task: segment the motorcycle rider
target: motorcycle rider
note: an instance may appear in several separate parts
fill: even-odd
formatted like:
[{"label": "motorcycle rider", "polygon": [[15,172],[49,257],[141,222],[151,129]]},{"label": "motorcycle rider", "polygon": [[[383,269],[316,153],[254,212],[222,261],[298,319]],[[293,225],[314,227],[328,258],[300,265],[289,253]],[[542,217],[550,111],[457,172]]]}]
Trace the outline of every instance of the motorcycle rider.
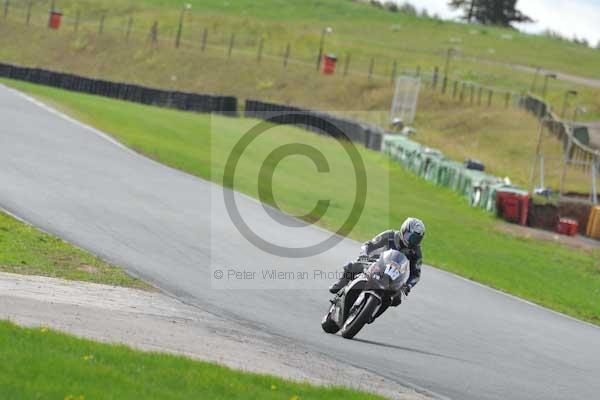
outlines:
[{"label": "motorcycle rider", "polygon": [[[361,253],[358,260],[367,258],[372,259],[380,254],[384,251],[391,249],[400,251],[407,257],[410,262],[410,276],[404,290],[406,296],[420,279],[422,259],[422,253],[420,244],[425,234],[425,226],[420,219],[409,217],[403,223],[399,231],[389,230],[382,232],[369,241],[365,242],[361,248]],[[364,264],[359,262],[350,262],[343,267],[343,276],[329,288],[329,291],[334,294],[344,287],[358,274],[363,272]],[[398,306],[401,300],[400,296],[395,296],[392,300],[392,306]]]}]

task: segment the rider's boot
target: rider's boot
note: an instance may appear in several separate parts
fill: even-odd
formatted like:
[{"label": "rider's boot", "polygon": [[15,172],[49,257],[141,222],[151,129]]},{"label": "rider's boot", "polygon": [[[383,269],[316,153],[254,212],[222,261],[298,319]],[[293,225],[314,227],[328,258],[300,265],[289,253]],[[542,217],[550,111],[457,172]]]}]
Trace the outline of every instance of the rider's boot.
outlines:
[{"label": "rider's boot", "polygon": [[329,289],[330,293],[335,294],[337,293],[350,282],[350,280],[347,273],[344,273],[341,278],[330,286]]},{"label": "rider's boot", "polygon": [[343,271],[342,275],[339,280],[330,286],[329,290],[331,294],[336,294],[350,282],[354,277],[354,276],[362,271],[362,265],[351,262],[343,266]]}]

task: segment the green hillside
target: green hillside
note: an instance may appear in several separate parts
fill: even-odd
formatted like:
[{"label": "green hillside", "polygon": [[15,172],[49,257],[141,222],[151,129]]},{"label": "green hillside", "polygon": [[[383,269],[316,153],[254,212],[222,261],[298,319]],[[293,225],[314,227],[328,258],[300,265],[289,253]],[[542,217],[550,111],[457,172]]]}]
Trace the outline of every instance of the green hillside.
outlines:
[{"label": "green hillside", "polygon": [[[393,91],[392,72],[406,70],[413,75],[419,69],[428,88],[421,91],[415,140],[438,149],[458,161],[474,157],[484,162],[489,172],[499,176],[508,176],[517,184],[527,187],[537,132],[537,121],[530,115],[511,107],[504,108],[504,89],[524,93],[532,87],[534,74],[513,69],[505,64],[513,63],[555,69],[584,76],[599,77],[600,51],[557,39],[523,34],[514,30],[421,18],[388,11],[350,0],[264,1],[190,1],[191,9],[182,14],[182,2],[150,0],[114,0],[92,1],[56,0],[57,8],[64,12],[63,26],[57,32],[47,29],[48,3],[40,0],[33,2],[29,26],[25,24],[28,15],[25,1],[12,2],[6,19],[0,18],[0,60],[165,88],[236,95],[241,99],[254,98],[343,113],[387,127]],[[427,83],[436,66],[442,76],[448,48],[457,50],[449,63],[449,77],[496,88],[491,107],[487,107],[486,92],[481,106],[464,103],[430,89]],[[565,109],[569,119],[577,105],[583,105],[588,111],[578,117],[585,120],[600,120],[600,89],[549,79],[547,96],[556,111],[561,111],[565,90],[576,89],[579,96],[570,99]],[[544,137],[546,185],[558,189],[562,157],[561,144],[552,137]],[[333,32],[324,36],[324,51],[339,54],[339,65],[336,75],[324,76],[316,72],[316,61],[322,32],[328,26]],[[574,168],[568,175],[566,191],[589,191],[589,174]],[[180,48],[174,48],[181,14],[183,19]],[[157,22],[157,43],[152,43],[149,36],[151,24]],[[543,77],[537,77],[535,87],[537,95],[542,91]]]},{"label": "green hillside", "polygon": [[[60,31],[51,31],[40,25],[27,26],[13,14],[5,23],[0,25],[0,60],[128,82],[173,89],[235,95],[241,99],[252,98],[293,104],[328,111],[333,111],[383,125],[387,124],[393,90],[389,77],[368,80],[365,75],[356,74],[325,76],[316,73],[313,65],[290,63],[285,69],[280,58],[265,58],[258,64],[254,52],[248,54],[236,50],[229,59],[223,47],[207,47],[204,52],[197,48],[182,47],[176,50],[171,39],[165,39],[156,45],[132,36],[130,41],[123,40],[122,32],[107,29],[99,38],[95,32],[73,34],[67,20]],[[493,98],[492,105],[472,106],[425,88],[420,95],[416,140],[439,149],[460,162],[465,158],[477,158],[483,161],[490,172],[500,176],[509,176],[518,184],[527,185],[531,158],[534,153],[537,127],[535,118],[513,107],[505,108],[504,97],[498,94]],[[558,187],[561,156],[560,143],[552,137],[543,142],[548,170],[547,184]],[[579,170],[570,172],[567,188],[571,190],[586,191],[589,185],[587,176]]]},{"label": "green hillside", "polygon": [[[478,57],[505,63],[513,63],[557,69],[575,74],[600,78],[600,55],[596,50],[555,39],[522,34],[514,30],[421,18],[387,11],[360,2],[347,0],[307,0],[299,1],[277,0],[230,0],[190,0],[186,2],[161,0],[112,0],[90,1],[58,0],[57,5],[68,15],[73,16],[78,9],[86,19],[106,13],[107,17],[116,19],[134,15],[140,29],[150,26],[146,23],[157,19],[164,28],[166,33],[175,32],[179,11],[185,2],[193,7],[186,20],[197,27],[208,27],[213,31],[229,32],[236,31],[242,36],[265,35],[273,45],[289,42],[303,44],[316,50],[322,28],[329,25],[335,30],[327,40],[329,49],[340,52],[348,50],[355,55],[370,55],[387,58],[397,57],[401,61],[413,66],[435,61],[439,62],[448,47],[455,47],[464,57]],[[42,8],[47,8],[47,2],[39,2]],[[195,36],[185,35],[190,39]]]},{"label": "green hillside", "polygon": [[[342,69],[349,59],[348,71],[351,75],[366,78],[372,65],[373,79],[389,80],[393,72],[420,70],[425,75],[432,74],[435,66],[443,72],[448,48],[456,50],[449,64],[449,77],[520,92],[531,89],[534,78],[534,74],[513,69],[509,64],[515,64],[559,70],[567,73],[595,78],[600,78],[600,51],[559,39],[519,33],[515,30],[416,17],[397,12],[390,12],[361,2],[346,0],[319,0],[297,1],[273,0],[253,1],[194,0],[187,2],[192,8],[184,13],[180,50],[195,58],[200,57],[201,38],[206,37],[206,48],[222,56],[228,52],[229,43],[233,43],[233,58],[242,58],[246,68],[237,68],[237,75],[243,75],[256,68],[257,52],[262,43],[264,60],[280,64],[289,44],[290,63],[305,71],[315,70],[322,29],[332,27],[332,33],[325,36],[324,51],[338,54]],[[157,21],[158,40],[173,47],[184,2],[149,0],[77,0],[56,0],[55,4],[64,14],[62,31],[74,32],[76,24],[79,32],[97,33],[100,29],[106,35],[118,36],[120,40],[130,31],[130,40],[148,40],[151,24]],[[600,119],[600,90],[564,81],[549,80],[548,99],[560,110],[565,90],[576,89],[579,93],[577,103],[587,106],[588,112],[579,118],[591,120]],[[0,19],[0,25],[10,21],[24,23],[27,19],[27,0],[9,2],[8,18]],[[43,28],[48,22],[48,1],[34,0],[29,23]],[[80,39],[70,46],[73,51],[86,48],[86,40]],[[29,38],[29,45],[39,51],[43,44]],[[536,81],[535,92],[542,94],[542,77]],[[7,35],[6,40],[14,40],[13,35]],[[369,110],[378,105],[369,103]]]}]

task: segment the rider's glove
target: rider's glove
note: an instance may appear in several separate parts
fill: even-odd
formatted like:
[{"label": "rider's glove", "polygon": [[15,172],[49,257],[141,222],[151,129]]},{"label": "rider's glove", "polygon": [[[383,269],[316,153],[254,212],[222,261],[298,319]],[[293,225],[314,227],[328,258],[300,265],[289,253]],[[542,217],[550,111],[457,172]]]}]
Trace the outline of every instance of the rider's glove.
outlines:
[{"label": "rider's glove", "polygon": [[364,246],[361,246],[361,251],[359,257],[362,258],[368,258],[367,246],[366,245],[362,245]]},{"label": "rider's glove", "polygon": [[411,289],[411,285],[407,285],[404,289],[404,292],[405,296],[409,296],[407,295],[410,293]]}]

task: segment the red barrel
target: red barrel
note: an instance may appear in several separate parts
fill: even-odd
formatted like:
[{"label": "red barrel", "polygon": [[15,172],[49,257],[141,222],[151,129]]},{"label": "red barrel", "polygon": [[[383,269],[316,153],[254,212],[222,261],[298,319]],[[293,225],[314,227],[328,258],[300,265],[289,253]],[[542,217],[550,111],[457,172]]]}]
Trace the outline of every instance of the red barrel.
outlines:
[{"label": "red barrel", "polygon": [[61,24],[62,14],[62,13],[55,11],[51,11],[50,14],[49,23],[49,27],[52,29],[59,29]]},{"label": "red barrel", "polygon": [[557,233],[565,235],[574,236],[578,233],[578,221],[568,218],[560,218],[556,228]]},{"label": "red barrel", "polygon": [[328,75],[334,74],[336,66],[337,61],[337,57],[335,55],[331,54],[327,54],[323,56],[323,71],[322,69],[323,74]]},{"label": "red barrel", "polygon": [[527,220],[529,208],[530,197],[527,192],[516,189],[507,188],[505,189],[501,189],[496,192],[496,203],[498,215],[507,221],[523,225],[527,225]]}]

